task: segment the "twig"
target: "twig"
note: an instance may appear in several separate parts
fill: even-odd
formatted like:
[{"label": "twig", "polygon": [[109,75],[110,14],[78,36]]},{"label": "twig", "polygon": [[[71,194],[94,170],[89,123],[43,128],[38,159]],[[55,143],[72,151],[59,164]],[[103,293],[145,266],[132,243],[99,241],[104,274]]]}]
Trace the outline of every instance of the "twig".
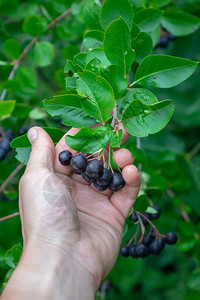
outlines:
[{"label": "twig", "polygon": [[200,151],[200,142],[186,155],[188,156],[190,160]]},{"label": "twig", "polygon": [[9,183],[20,170],[24,167],[25,163],[24,161],[23,163],[22,163],[16,167],[16,168],[3,183],[0,188],[0,193],[4,190]]},{"label": "twig", "polygon": [[130,246],[134,239],[135,241],[137,238],[138,233],[139,229],[139,224],[138,222],[135,234],[133,236],[128,243],[127,246]]},{"label": "twig", "polygon": [[10,215],[0,218],[0,222],[2,222],[3,221],[14,217],[20,215],[20,214],[21,213],[17,212],[15,213],[14,213]]},{"label": "twig", "polygon": [[118,122],[117,115],[117,111],[118,107],[117,100],[115,100],[115,107],[113,109],[113,114],[111,126],[114,128],[116,127],[114,126],[116,126]]},{"label": "twig", "polygon": [[[36,42],[38,40],[39,36],[34,37],[31,41],[26,47],[23,51],[18,59],[12,62],[13,67],[14,66],[8,78],[8,80],[12,80],[16,72],[16,71],[24,57],[25,57],[27,53],[32,47]],[[66,11],[51,22],[47,27],[47,29],[49,29],[53,27],[60,21],[71,13],[71,9],[69,9]],[[5,98],[7,93],[7,91],[8,90],[4,89],[1,95],[0,99],[2,102]]]}]

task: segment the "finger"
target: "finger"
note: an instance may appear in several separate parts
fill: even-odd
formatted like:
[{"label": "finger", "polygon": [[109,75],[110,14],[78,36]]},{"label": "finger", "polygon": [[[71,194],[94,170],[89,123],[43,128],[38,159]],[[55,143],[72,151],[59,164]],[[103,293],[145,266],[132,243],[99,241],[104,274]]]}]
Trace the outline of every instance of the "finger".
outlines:
[{"label": "finger", "polygon": [[110,199],[111,202],[126,219],[136,199],[139,192],[141,180],[137,169],[134,165],[126,165],[122,171],[122,173],[123,177],[126,183],[125,187],[121,190],[117,192],[113,193],[113,194]]},{"label": "finger", "polygon": [[63,174],[69,175],[71,171],[71,167],[69,166],[64,166],[60,164],[58,157],[59,157],[59,153],[63,151],[64,150],[68,150],[72,152],[72,154],[76,154],[77,152],[69,147],[66,143],[65,138],[66,135],[72,135],[72,136],[76,134],[76,133],[80,130],[76,128],[72,128],[64,135],[58,143],[55,148],[55,155],[54,168],[55,172]]},{"label": "finger", "polygon": [[46,131],[39,127],[32,127],[28,132],[27,136],[29,140],[32,145],[32,148],[29,160],[27,166],[27,168],[31,168],[40,167],[47,168],[51,171],[53,172],[54,161],[55,153],[54,145],[50,137],[47,133]]}]

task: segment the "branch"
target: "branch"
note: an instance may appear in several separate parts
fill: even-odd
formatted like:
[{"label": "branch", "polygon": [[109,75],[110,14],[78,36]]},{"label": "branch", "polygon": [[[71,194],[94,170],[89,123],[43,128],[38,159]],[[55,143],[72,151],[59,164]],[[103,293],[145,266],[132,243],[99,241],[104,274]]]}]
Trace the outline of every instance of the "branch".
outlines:
[{"label": "branch", "polygon": [[10,215],[0,218],[0,222],[2,222],[3,221],[14,217],[20,215],[20,214],[21,213],[17,212],[15,213],[14,213]]},{"label": "branch", "polygon": [[14,177],[24,166],[25,164],[25,162],[22,163],[16,167],[16,168],[3,183],[0,188],[0,193],[2,192]]},{"label": "branch", "polygon": [[[28,52],[37,41],[39,37],[39,36],[34,37],[31,41],[26,47],[23,51],[18,59],[12,62],[13,67],[14,66],[8,78],[8,80],[12,80],[21,62]],[[47,29],[49,29],[53,27],[60,21],[71,13],[71,9],[69,9],[66,11],[51,22],[47,27]],[[0,100],[1,101],[3,101],[5,99],[7,92],[7,91],[8,90],[4,89],[1,95]]]},{"label": "branch", "polygon": [[117,100],[115,100],[115,107],[113,109],[113,116],[111,125],[115,130],[115,128],[118,123],[117,115],[117,111],[118,107]]}]

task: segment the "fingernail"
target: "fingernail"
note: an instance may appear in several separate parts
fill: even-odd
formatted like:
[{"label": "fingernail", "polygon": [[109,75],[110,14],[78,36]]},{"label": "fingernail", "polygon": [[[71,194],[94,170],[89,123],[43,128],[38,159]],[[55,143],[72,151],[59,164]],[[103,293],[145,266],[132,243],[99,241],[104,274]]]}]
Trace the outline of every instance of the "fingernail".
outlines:
[{"label": "fingernail", "polygon": [[35,128],[31,128],[28,132],[27,135],[30,142],[32,144],[37,137],[37,130]]}]

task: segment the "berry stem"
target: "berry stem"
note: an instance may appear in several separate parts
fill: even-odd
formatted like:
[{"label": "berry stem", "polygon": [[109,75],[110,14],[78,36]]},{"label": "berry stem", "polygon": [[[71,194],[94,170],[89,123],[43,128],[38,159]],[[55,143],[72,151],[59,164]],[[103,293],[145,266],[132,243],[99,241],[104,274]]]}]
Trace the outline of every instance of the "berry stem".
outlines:
[{"label": "berry stem", "polygon": [[0,218],[0,222],[2,222],[3,221],[14,217],[20,215],[20,213],[18,212],[11,214],[7,216]]},{"label": "berry stem", "polygon": [[138,234],[139,228],[139,224],[138,222],[135,234],[133,236],[129,242],[128,242],[127,246],[130,246],[134,239],[135,241],[136,239]]},{"label": "berry stem", "polygon": [[0,187],[0,193],[2,192],[14,177],[24,166],[25,164],[25,162],[22,163],[16,167],[16,168],[8,177],[3,183]]}]

